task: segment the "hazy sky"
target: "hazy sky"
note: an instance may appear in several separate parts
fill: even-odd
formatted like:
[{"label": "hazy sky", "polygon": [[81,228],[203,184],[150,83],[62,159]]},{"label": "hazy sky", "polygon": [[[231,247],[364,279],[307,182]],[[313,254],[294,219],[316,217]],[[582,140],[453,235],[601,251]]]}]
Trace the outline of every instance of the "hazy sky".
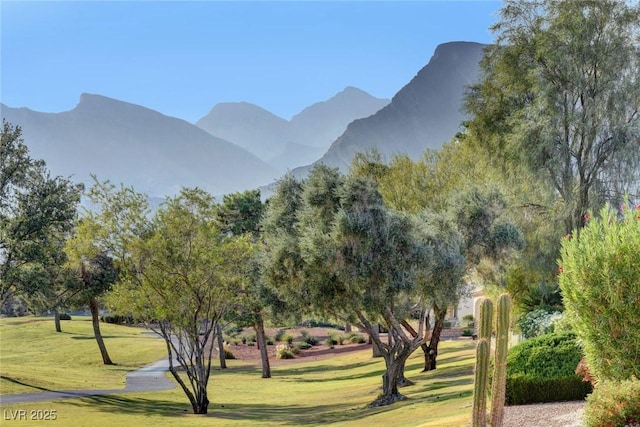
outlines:
[{"label": "hazy sky", "polygon": [[138,104],[193,122],[206,114],[218,102],[245,101],[257,104],[287,119],[312,103],[329,98],[347,86],[356,86],[376,96],[390,98],[428,62],[437,44],[452,41],[493,42],[493,35],[487,30],[496,19],[501,3],[497,1],[285,1],[281,2],[215,1],[174,2],[164,1],[2,1],[1,7],[1,102],[12,107],[26,106],[36,111],[59,112],[74,108],[83,92],[99,94]]}]

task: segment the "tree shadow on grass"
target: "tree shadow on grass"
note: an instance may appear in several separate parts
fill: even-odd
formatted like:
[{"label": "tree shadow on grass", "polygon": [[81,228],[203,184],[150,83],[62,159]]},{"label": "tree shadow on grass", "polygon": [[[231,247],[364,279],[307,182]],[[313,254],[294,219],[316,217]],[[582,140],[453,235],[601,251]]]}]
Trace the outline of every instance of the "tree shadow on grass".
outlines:
[{"label": "tree shadow on grass", "polygon": [[0,379],[8,381],[12,383],[27,387],[33,388],[42,391],[54,391],[54,390],[47,388],[30,384],[22,382],[16,379],[7,376],[1,375],[0,374]]},{"label": "tree shadow on grass", "polygon": [[131,415],[156,415],[174,417],[190,413],[191,409],[191,404],[172,401],[153,398],[153,399],[138,397],[129,397],[121,395],[93,395],[77,399],[71,399],[65,402],[65,404],[74,406],[83,407],[89,406],[102,412],[108,412]]}]

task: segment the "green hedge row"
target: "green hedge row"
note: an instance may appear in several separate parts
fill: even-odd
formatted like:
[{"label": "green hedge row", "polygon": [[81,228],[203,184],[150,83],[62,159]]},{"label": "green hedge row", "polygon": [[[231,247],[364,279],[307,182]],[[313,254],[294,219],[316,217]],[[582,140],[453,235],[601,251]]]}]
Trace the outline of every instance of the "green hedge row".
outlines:
[{"label": "green hedge row", "polygon": [[508,376],[506,383],[506,394],[505,405],[521,405],[526,404],[583,400],[592,390],[591,384],[583,381],[579,376],[575,375],[569,377],[550,379],[544,379],[525,376]]}]

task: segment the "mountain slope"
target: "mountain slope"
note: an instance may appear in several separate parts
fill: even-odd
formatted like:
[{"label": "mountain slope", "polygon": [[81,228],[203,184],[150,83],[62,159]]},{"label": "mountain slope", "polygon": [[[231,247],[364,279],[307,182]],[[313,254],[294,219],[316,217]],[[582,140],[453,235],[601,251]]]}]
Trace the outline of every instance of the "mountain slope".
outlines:
[{"label": "mountain slope", "polygon": [[278,177],[274,169],[239,147],[211,135],[186,121],[171,117],[140,106],[97,95],[82,94],[78,105],[72,110],[60,113],[42,113],[23,108],[10,108],[2,105],[2,118],[23,128],[23,136],[33,158],[43,158],[54,175],[71,176],[78,182],[90,182],[90,174],[96,174],[99,180],[108,179],[115,183],[123,183],[152,196],[162,196],[176,193],[180,187],[201,187],[217,195],[256,187],[260,183]]},{"label": "mountain slope", "polygon": [[[464,92],[466,87],[476,82],[479,76],[479,63],[482,57],[484,45],[470,42],[452,42],[438,46],[434,54],[427,65],[419,71],[415,77],[394,96],[389,104],[372,116],[353,121],[318,162],[346,169],[356,152],[363,152],[375,148],[388,159],[395,154],[402,153],[407,154],[414,159],[420,157],[427,148],[438,149],[455,135],[465,117],[462,109]],[[303,168],[295,174],[302,174],[309,168]]]},{"label": "mountain slope", "polygon": [[348,87],[330,99],[316,103],[304,109],[289,121],[275,115],[255,105],[247,103],[217,103],[208,114],[197,121],[196,125],[213,135],[223,138],[236,144],[255,154],[259,158],[282,171],[317,160],[329,147],[333,141],[343,133],[347,125],[355,119],[369,116],[388,104],[389,100],[376,98],[358,88]]},{"label": "mountain slope", "polygon": [[288,121],[256,105],[244,102],[226,102],[216,104],[208,114],[200,119],[195,123],[198,127],[217,137],[230,141],[264,160],[272,156],[274,152],[281,152],[288,139]]}]

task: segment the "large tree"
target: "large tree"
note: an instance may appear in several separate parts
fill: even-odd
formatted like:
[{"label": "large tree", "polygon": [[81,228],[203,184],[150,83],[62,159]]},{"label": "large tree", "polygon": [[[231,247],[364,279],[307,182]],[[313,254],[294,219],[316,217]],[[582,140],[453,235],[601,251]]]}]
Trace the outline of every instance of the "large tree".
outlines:
[{"label": "large tree", "polygon": [[26,284],[32,290],[32,283],[27,280],[34,268],[45,266],[56,256],[52,252],[60,249],[52,241],[65,237],[74,225],[82,187],[60,177],[51,178],[43,161],[34,160],[29,156],[28,149],[21,137],[21,129],[3,121],[0,145],[0,305],[4,304],[11,296],[27,292]]},{"label": "large tree", "polygon": [[[247,280],[242,283],[246,285],[239,294],[239,307],[238,312],[232,314],[235,322],[243,326],[249,326],[254,328],[261,357],[262,367],[262,378],[271,378],[271,371],[265,333],[265,316],[272,304],[277,302],[277,297],[263,282],[260,275],[257,251],[253,252],[257,255],[251,259],[247,275]],[[224,196],[222,204],[218,206],[216,217],[221,231],[231,237],[246,236],[252,241],[252,248],[259,246],[260,236],[260,222],[264,209],[259,190],[248,190],[241,193],[235,193]],[[221,361],[223,356],[221,351]]]},{"label": "large tree", "polygon": [[117,279],[117,274],[110,273],[111,269],[119,275],[127,275],[131,269],[129,252],[131,243],[146,232],[147,224],[148,204],[146,195],[135,192],[132,188],[122,185],[118,188],[109,182],[100,182],[94,177],[95,182],[87,194],[93,209],[85,209],[81,219],[77,225],[71,238],[67,240],[65,250],[68,260],[68,266],[75,271],[78,281],[69,285],[83,298],[81,302],[87,304],[91,310],[94,334],[105,364],[112,364],[101,333],[98,314],[101,298],[110,290],[111,286]]},{"label": "large tree", "polygon": [[237,296],[245,286],[247,269],[251,256],[251,240],[245,236],[231,238],[219,229],[216,222],[216,211],[213,198],[202,190],[184,188],[178,196],[168,199],[155,215],[151,230],[129,245],[132,268],[128,276],[117,285],[110,295],[110,302],[118,312],[131,314],[163,337],[166,343],[169,362],[169,370],[188,398],[195,414],[207,414],[209,404],[208,391],[215,331],[226,314],[237,310]]},{"label": "large tree", "polygon": [[470,90],[466,105],[473,118],[467,123],[468,138],[490,153],[514,179],[522,179],[521,171],[533,174],[550,185],[562,201],[562,209],[556,213],[564,222],[565,234],[583,226],[588,209],[598,209],[606,200],[618,205],[624,194],[637,192],[640,175],[640,54],[638,39],[640,32],[640,4],[616,0],[586,0],[566,1],[544,0],[507,0],[501,10],[501,20],[492,28],[497,34],[497,44],[488,48],[482,64],[484,79]]},{"label": "large tree", "polygon": [[[385,359],[386,369],[383,378],[383,393],[371,404],[380,405],[389,404],[403,398],[398,388],[403,376],[404,363],[411,353],[424,342],[424,317],[419,318],[419,331],[415,337],[408,333],[400,323],[413,312],[417,303],[411,297],[417,295],[416,290],[419,274],[427,274],[429,262],[429,251],[426,243],[417,238],[416,226],[411,217],[389,211],[384,205],[374,181],[364,178],[342,177],[337,170],[317,165],[303,187],[290,177],[281,181],[273,200],[269,204],[265,218],[265,277],[270,285],[285,298],[306,309],[332,316],[356,325],[372,337]],[[382,323],[388,328],[391,340],[382,341],[376,332],[378,323]],[[422,301],[418,302],[420,316],[425,316]],[[270,230],[268,224],[278,224],[277,228]]]}]

